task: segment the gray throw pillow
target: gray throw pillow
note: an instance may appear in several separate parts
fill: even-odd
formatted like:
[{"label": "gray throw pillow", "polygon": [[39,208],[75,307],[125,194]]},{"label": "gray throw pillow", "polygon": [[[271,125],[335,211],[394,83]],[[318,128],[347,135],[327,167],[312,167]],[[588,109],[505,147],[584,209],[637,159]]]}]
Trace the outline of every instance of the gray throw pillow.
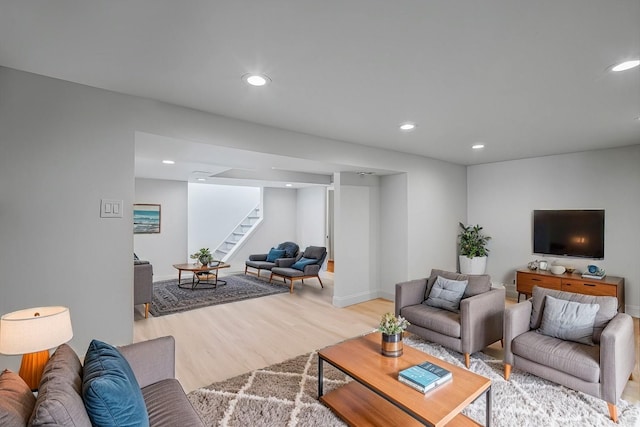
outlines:
[{"label": "gray throw pillow", "polygon": [[547,295],[545,300],[541,323],[540,327],[537,331],[542,334],[561,339],[590,345],[594,346],[593,339],[593,333],[595,317],[599,309],[599,304],[586,304],[560,299]]},{"label": "gray throw pillow", "polygon": [[19,375],[8,370],[4,370],[0,375],[0,425],[8,427],[21,426],[26,426],[35,404],[35,398],[29,387]]},{"label": "gray throw pillow", "polygon": [[468,280],[460,281],[447,279],[441,276],[437,276],[436,280],[432,287],[428,297],[424,302],[427,305],[439,308],[458,313],[459,311],[460,302],[468,283]]}]

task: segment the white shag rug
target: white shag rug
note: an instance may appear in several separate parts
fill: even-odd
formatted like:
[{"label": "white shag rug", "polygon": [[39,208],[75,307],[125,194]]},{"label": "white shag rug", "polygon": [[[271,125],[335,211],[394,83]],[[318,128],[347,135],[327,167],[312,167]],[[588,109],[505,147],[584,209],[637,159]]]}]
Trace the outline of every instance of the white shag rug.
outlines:
[{"label": "white shag rug", "polygon": [[[188,397],[201,415],[207,426],[267,426],[271,427],[344,426],[343,422],[317,400],[317,356],[314,352],[205,387],[189,393]],[[619,423],[615,424],[609,418],[607,405],[604,401],[547,381],[514,368],[508,383],[503,376],[503,362],[478,351],[471,358],[471,370],[492,380],[492,426],[499,427],[529,426],[534,427],[640,427],[640,404],[630,404],[624,401],[618,402]],[[435,344],[429,343],[413,335],[405,339],[405,343],[450,363],[463,366],[463,355]],[[325,393],[352,380],[326,363],[324,367]],[[485,398],[481,397],[462,412],[483,425],[485,420]]]}]

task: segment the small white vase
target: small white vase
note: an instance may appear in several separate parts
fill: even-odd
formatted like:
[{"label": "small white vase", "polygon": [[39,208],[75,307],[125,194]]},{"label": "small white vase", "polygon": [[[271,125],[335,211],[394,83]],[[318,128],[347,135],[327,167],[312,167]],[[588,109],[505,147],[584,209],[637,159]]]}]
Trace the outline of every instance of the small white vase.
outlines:
[{"label": "small white vase", "polygon": [[461,274],[470,274],[477,275],[485,273],[487,257],[476,257],[470,258],[464,255],[460,255],[459,258],[460,270]]}]

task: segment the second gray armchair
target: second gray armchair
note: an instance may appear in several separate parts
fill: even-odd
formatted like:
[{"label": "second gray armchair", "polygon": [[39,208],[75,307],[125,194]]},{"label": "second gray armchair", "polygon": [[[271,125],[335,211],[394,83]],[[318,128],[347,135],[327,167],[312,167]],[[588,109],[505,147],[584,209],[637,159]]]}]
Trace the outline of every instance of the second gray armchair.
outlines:
[{"label": "second gray armchair", "polygon": [[503,338],[503,317],[505,309],[505,288],[492,289],[489,275],[463,275],[458,273],[432,269],[430,277],[396,284],[395,305],[395,313],[404,317],[411,323],[407,330],[423,338],[464,354],[464,363],[468,369],[470,365],[470,355]]}]

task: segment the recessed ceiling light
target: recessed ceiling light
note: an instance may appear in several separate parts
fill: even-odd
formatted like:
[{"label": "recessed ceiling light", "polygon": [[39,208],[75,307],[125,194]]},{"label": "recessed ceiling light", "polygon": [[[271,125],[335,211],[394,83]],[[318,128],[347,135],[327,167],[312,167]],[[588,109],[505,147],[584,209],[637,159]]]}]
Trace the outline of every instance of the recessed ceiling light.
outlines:
[{"label": "recessed ceiling light", "polygon": [[285,184],[286,187],[290,187],[294,186],[290,183]]},{"label": "recessed ceiling light", "polygon": [[476,144],[472,146],[472,149],[477,150],[482,149],[486,146],[483,144]]},{"label": "recessed ceiling light", "polygon": [[415,129],[417,125],[414,123],[410,122],[407,122],[403,123],[399,126],[400,130],[405,131],[411,131]]},{"label": "recessed ceiling light", "polygon": [[248,84],[254,86],[261,87],[259,86],[264,86],[271,82],[270,78],[264,74],[253,74],[249,73],[242,76],[242,80],[246,82]]},{"label": "recessed ceiling light", "polygon": [[636,67],[640,64],[640,60],[636,59],[632,60],[629,60],[616,65],[611,68],[612,71],[616,72],[628,70]]},{"label": "recessed ceiling light", "polygon": [[171,165],[175,164],[175,161],[171,160],[162,160],[162,163],[165,164]]},{"label": "recessed ceiling light", "polygon": [[197,178],[197,181],[206,181],[206,179],[204,178]]}]

